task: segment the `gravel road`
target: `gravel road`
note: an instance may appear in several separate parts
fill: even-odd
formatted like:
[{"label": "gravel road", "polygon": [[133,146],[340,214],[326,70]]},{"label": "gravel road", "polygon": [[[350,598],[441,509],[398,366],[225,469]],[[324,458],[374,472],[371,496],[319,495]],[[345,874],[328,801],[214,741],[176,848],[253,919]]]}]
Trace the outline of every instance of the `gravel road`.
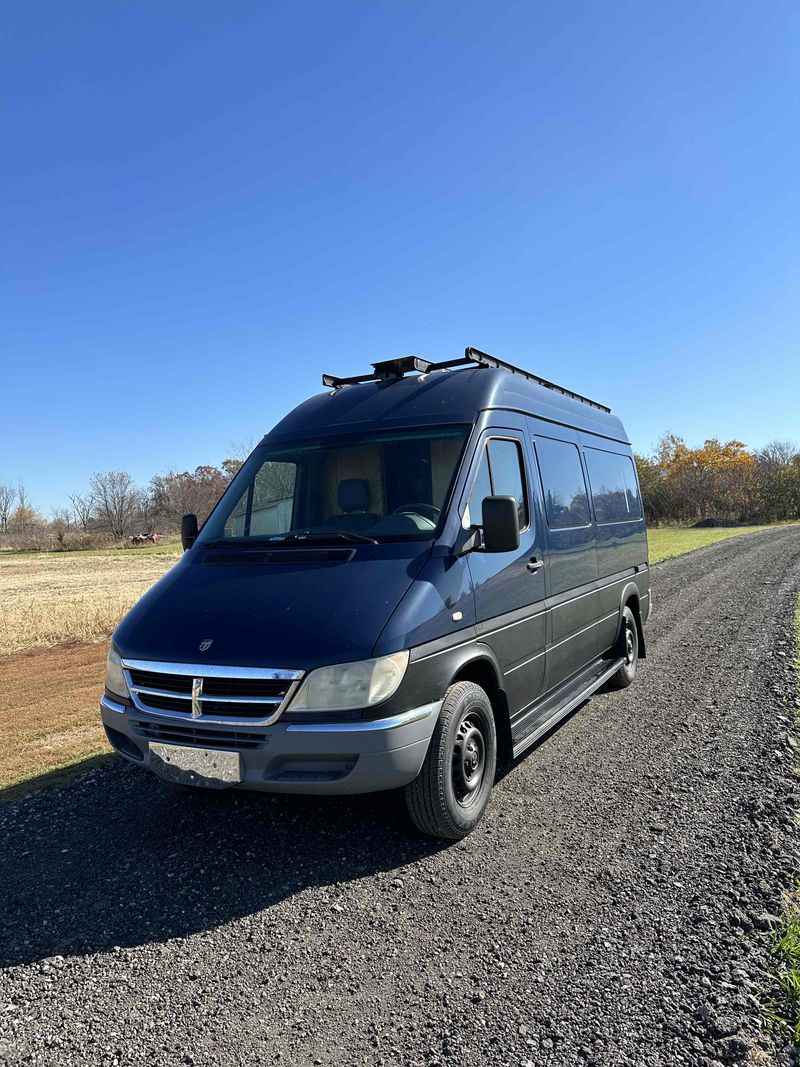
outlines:
[{"label": "gravel road", "polygon": [[786,1062],[759,1032],[760,1001],[768,995],[769,924],[795,868],[792,724],[796,695],[791,671],[793,599],[800,585],[800,529],[786,529],[731,539],[653,568],[654,612],[639,678],[625,693],[599,693],[503,776],[479,830],[451,847],[415,838],[395,795],[333,800],[179,794],[128,766],[110,766],[0,808],[0,1063],[63,1064],[512,1065],[629,1064],[657,1066]]}]

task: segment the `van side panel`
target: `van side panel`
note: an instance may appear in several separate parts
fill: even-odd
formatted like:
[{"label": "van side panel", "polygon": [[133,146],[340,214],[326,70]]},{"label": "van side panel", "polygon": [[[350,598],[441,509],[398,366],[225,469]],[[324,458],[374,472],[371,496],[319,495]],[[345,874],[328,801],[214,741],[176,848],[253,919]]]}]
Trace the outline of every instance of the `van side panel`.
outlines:
[{"label": "van side panel", "polygon": [[432,556],[421,569],[387,621],[372,649],[372,656],[387,655],[403,649],[416,647],[440,638],[446,638],[464,631],[466,637],[470,636],[475,620],[475,608],[473,590],[467,556],[455,557],[451,556]]},{"label": "van side panel", "polygon": [[574,526],[555,527],[548,517],[547,491],[553,492],[555,487],[547,483],[547,466],[543,450],[550,441],[558,441],[573,447],[579,474],[585,483],[585,473],[580,462],[580,448],[578,434],[572,429],[529,418],[529,430],[538,462],[538,470],[542,483],[547,544],[547,605],[549,620],[546,690],[551,690],[599,654],[599,640],[596,623],[598,618],[596,529],[591,520]]},{"label": "van side panel", "polygon": [[[579,433],[591,495],[596,536],[598,567],[598,612],[601,619],[598,630],[603,652],[612,646],[619,632],[619,614],[622,594],[633,578],[642,595],[649,586],[649,577],[639,577],[647,561],[647,538],[631,447],[625,444],[613,442],[585,433]],[[633,499],[627,500],[625,490],[631,483],[617,480],[620,472],[634,481],[636,492]],[[627,520],[623,517],[631,508],[635,516]],[[617,506],[607,503],[611,497],[617,499]],[[618,462],[618,472],[613,471]],[[615,463],[605,462],[613,459]]]},{"label": "van side panel", "polygon": [[[591,522],[573,526],[558,528],[548,521],[546,496],[549,486],[543,483],[549,561],[548,566],[549,582],[548,593],[550,597],[575,590],[579,586],[594,582],[597,577],[597,560],[594,528]],[[566,427],[557,426],[534,419],[529,419],[529,430],[534,447],[538,437],[544,447],[552,440],[573,446],[576,458],[581,457],[577,432]],[[542,460],[536,448],[539,474],[545,478]]]}]

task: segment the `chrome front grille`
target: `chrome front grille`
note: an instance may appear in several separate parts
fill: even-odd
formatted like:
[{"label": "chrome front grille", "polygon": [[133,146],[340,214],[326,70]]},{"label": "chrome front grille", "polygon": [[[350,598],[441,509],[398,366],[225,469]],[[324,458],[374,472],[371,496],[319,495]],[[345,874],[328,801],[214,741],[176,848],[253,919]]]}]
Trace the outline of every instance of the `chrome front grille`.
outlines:
[{"label": "chrome front grille", "polygon": [[[212,677],[204,677],[203,693],[204,697],[246,697],[282,699],[288,686],[287,680],[283,679],[240,677]],[[159,673],[151,670],[137,670],[131,669],[130,673],[133,685],[144,692],[148,689],[166,691],[178,695],[191,696],[193,677],[188,675],[176,675]]]},{"label": "chrome front grille", "polygon": [[124,660],[123,664],[134,704],[140,711],[172,718],[218,722],[269,725],[278,719],[299,685],[303,672],[273,668],[245,668],[219,665],[164,663],[150,661]]}]

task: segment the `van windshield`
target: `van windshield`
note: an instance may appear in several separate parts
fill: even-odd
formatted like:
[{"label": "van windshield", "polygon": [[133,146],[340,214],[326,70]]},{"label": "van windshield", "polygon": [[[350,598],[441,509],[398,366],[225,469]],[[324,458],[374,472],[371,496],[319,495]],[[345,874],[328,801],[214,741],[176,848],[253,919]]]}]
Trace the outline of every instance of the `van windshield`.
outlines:
[{"label": "van windshield", "polygon": [[250,456],[205,525],[197,543],[207,547],[264,541],[367,542],[432,539],[439,527],[469,429],[460,426],[342,436],[306,441],[261,444]]}]

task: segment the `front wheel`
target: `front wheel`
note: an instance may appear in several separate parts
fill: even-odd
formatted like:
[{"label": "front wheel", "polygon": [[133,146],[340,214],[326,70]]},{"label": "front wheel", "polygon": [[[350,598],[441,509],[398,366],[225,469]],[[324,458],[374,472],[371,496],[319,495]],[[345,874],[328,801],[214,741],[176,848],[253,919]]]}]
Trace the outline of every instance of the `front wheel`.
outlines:
[{"label": "front wheel", "polygon": [[494,781],[497,759],[497,735],[492,707],[486,692],[474,682],[462,681],[451,686],[447,691],[423,766],[417,778],[405,788],[406,803],[412,820],[418,829],[431,836],[453,840],[460,840],[474,829],[486,809]]},{"label": "front wheel", "polygon": [[622,630],[620,635],[619,652],[624,661],[622,665],[609,681],[610,686],[621,689],[625,688],[632,683],[636,675],[639,650],[639,636],[635,618],[630,608],[626,606],[622,613]]}]

